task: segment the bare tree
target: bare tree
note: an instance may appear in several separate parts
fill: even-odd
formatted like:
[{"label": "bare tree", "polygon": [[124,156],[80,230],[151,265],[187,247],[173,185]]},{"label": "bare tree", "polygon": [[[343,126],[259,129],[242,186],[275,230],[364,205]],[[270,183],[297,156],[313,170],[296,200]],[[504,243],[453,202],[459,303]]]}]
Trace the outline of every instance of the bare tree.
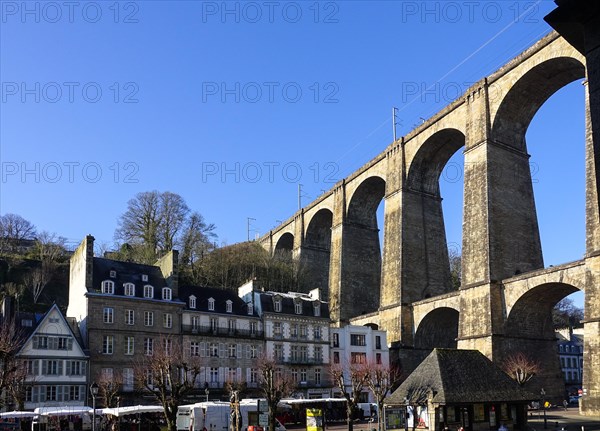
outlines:
[{"label": "bare tree", "polygon": [[27,362],[23,360],[16,360],[16,369],[7,387],[7,393],[13,399],[14,409],[21,410],[25,410],[25,403],[27,388],[33,386],[35,379],[34,377],[28,375]]},{"label": "bare tree", "polygon": [[[0,394],[8,395],[16,385],[22,383],[22,377],[23,363],[16,357],[25,342],[25,337],[23,331],[17,327],[16,323],[13,318],[5,317],[0,320]],[[0,407],[6,404],[4,397],[0,395]]]},{"label": "bare tree", "polygon": [[31,222],[16,214],[8,213],[0,217],[0,254],[8,252],[14,252],[18,249],[19,241],[26,239],[33,239],[36,235],[36,228]]},{"label": "bare tree", "polygon": [[268,405],[268,421],[269,431],[275,431],[276,417],[276,413],[278,404],[281,399],[291,394],[295,386],[294,382],[286,369],[279,368],[275,360],[263,356],[259,359],[260,387],[264,394]]},{"label": "bare tree", "polygon": [[502,369],[521,386],[527,382],[539,372],[541,367],[539,361],[534,360],[522,352],[518,352],[509,355],[502,364]]},{"label": "bare tree", "polygon": [[392,392],[395,386],[400,382],[402,375],[401,371],[397,368],[389,365],[384,364],[370,363],[367,369],[366,385],[373,394],[377,404],[378,410],[377,418],[378,420],[378,429],[382,430],[382,422],[383,402],[388,393]]},{"label": "bare tree", "polygon": [[[369,372],[367,364],[363,363],[351,363],[346,365],[338,364],[332,364],[330,367],[330,373],[334,385],[341,390],[343,396],[346,400],[346,410],[348,431],[353,431],[353,417],[358,405],[360,395],[363,389],[367,384]],[[349,392],[345,389],[349,386]]]},{"label": "bare tree", "polygon": [[105,407],[111,408],[118,407],[120,400],[120,396],[123,383],[123,375],[119,370],[110,374],[99,372],[95,381],[98,386],[98,391],[99,397],[103,398]]},{"label": "bare tree", "polygon": [[198,357],[189,355],[184,349],[178,339],[168,336],[162,336],[152,343],[151,354],[147,354],[135,365],[134,372],[138,387],[144,392],[152,394],[164,409],[164,415],[167,425],[168,431],[177,431],[176,421],[178,408],[184,401],[187,395],[194,390],[196,381],[201,369],[201,364]]},{"label": "bare tree", "polygon": [[555,328],[570,328],[579,326],[584,318],[584,310],[576,306],[570,298],[566,297],[556,304],[552,312],[553,324]]},{"label": "bare tree", "polygon": [[450,267],[450,271],[452,286],[454,290],[458,290],[461,284],[462,268],[462,257],[459,248],[454,243],[455,247],[449,247],[448,252],[449,261]]}]

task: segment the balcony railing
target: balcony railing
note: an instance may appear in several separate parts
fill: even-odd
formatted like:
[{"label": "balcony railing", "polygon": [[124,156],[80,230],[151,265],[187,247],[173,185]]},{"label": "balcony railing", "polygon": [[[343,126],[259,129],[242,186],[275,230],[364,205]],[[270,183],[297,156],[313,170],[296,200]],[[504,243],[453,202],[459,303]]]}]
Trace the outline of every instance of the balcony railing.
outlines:
[{"label": "balcony railing", "polygon": [[182,330],[184,334],[193,334],[213,336],[224,337],[232,337],[255,338],[263,338],[264,334],[263,330],[239,329],[232,329],[225,327],[217,327],[215,328],[209,325],[202,325],[198,326],[192,325],[182,325]]},{"label": "balcony railing", "polygon": [[323,365],[323,358],[312,358],[292,357],[285,359],[277,359],[277,363],[285,365]]}]

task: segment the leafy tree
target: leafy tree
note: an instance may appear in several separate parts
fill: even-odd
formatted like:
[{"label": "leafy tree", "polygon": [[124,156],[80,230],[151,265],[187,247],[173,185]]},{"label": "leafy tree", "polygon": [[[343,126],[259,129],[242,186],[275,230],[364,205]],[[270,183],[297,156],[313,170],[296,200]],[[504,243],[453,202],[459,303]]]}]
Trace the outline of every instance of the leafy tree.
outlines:
[{"label": "leafy tree", "polygon": [[581,325],[581,322],[584,318],[584,310],[576,306],[570,298],[566,297],[559,302],[554,308],[552,313],[553,323],[555,328],[563,328],[576,327]]},{"label": "leafy tree", "polygon": [[279,368],[275,360],[263,356],[259,361],[258,365],[260,376],[260,387],[264,394],[268,405],[268,421],[269,431],[275,431],[276,417],[277,406],[281,399],[290,395],[295,387],[295,384],[286,370]]},{"label": "leafy tree", "polygon": [[[346,417],[348,431],[353,431],[353,417],[358,405],[360,395],[364,387],[368,384],[369,368],[367,364],[359,364],[351,363],[346,365],[338,364],[332,364],[330,367],[330,373],[333,383],[342,392],[342,396],[346,399]],[[346,391],[346,386],[350,386],[350,392]]]},{"label": "leafy tree", "polygon": [[186,353],[178,339],[167,336],[158,339],[154,346],[152,355],[146,355],[135,365],[134,374],[137,379],[138,386],[144,392],[151,394],[163,407],[168,431],[177,431],[176,421],[178,408],[189,394],[194,390],[196,381],[201,371],[201,364],[199,358]]}]

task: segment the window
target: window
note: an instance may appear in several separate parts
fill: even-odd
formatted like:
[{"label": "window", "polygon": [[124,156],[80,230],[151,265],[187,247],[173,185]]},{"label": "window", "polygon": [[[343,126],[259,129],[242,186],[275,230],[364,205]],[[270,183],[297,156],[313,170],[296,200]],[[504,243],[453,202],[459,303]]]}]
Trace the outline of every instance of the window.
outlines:
[{"label": "window", "polygon": [[277,312],[281,312],[282,307],[281,304],[281,298],[277,297],[275,298],[274,299],[274,311]]},{"label": "window", "polygon": [[134,387],[134,373],[133,368],[124,368],[122,373],[123,379],[123,391],[129,392],[133,391]]},{"label": "window", "polygon": [[105,307],[103,310],[103,322],[108,324],[112,324],[114,321],[114,309],[109,307]]},{"label": "window", "polygon": [[106,280],[102,282],[101,288],[101,292],[104,294],[114,294],[114,282],[110,280]]},{"label": "window", "polygon": [[315,362],[319,363],[322,362],[323,358],[323,353],[322,346],[314,346],[314,358]]},{"label": "window", "polygon": [[282,324],[279,322],[274,322],[273,325],[273,336],[276,338],[281,338],[282,336]]},{"label": "window", "polygon": [[296,324],[290,324],[290,337],[293,338],[297,338],[298,336],[298,325]]},{"label": "window", "polygon": [[61,360],[43,360],[42,363],[42,374],[47,375],[62,375],[62,371],[63,361]]},{"label": "window", "polygon": [[148,369],[147,369],[145,370],[144,371],[144,380],[146,385],[152,388],[154,383],[154,377],[152,371]]},{"label": "window", "polygon": [[124,295],[127,296],[135,296],[135,285],[132,283],[125,283],[124,286]]},{"label": "window", "polygon": [[147,282],[148,280],[148,275],[146,274],[142,274],[142,276],[141,277],[143,282]]},{"label": "window", "polygon": [[315,368],[314,371],[314,381],[316,385],[320,385],[321,383],[321,369],[319,368]]},{"label": "window", "polygon": [[144,325],[147,326],[153,326],[153,312],[151,311],[145,311],[144,314]]},{"label": "window", "polygon": [[110,278],[116,278],[116,271],[114,270],[110,270],[109,274]]},{"label": "window", "polygon": [[26,327],[32,327],[33,321],[32,323],[32,319],[22,319],[21,322],[21,326]]},{"label": "window", "polygon": [[170,313],[164,313],[163,316],[163,327],[168,328],[172,328],[172,314]]},{"label": "window", "polygon": [[376,343],[375,341],[375,348],[377,349],[381,349],[381,336],[376,336],[375,339]]},{"label": "window", "polygon": [[258,381],[258,370],[255,368],[251,368],[250,371],[250,383],[256,384]]},{"label": "window", "polygon": [[218,383],[218,368],[214,367],[211,367],[210,370],[210,382],[213,383]]},{"label": "window", "polygon": [[169,338],[165,338],[163,343],[164,353],[169,356],[171,355],[172,349],[172,340]]},{"label": "window", "polygon": [[214,311],[215,307],[215,300],[213,298],[209,298],[208,301],[208,310],[210,311]]},{"label": "window", "polygon": [[125,339],[125,355],[132,355],[134,354],[135,346],[135,338],[132,336],[126,336]]},{"label": "window", "polygon": [[102,349],[102,353],[105,354],[113,354],[114,337],[111,335],[105,335],[103,336]]},{"label": "window", "polygon": [[218,344],[216,343],[209,343],[209,355],[212,357],[218,357]]},{"label": "window", "polygon": [[564,347],[561,343],[561,345],[559,345],[560,352],[562,353],[564,351]]},{"label": "window", "polygon": [[55,349],[60,350],[72,350],[72,346],[73,340],[69,337],[52,337],[54,342],[55,342]]},{"label": "window", "polygon": [[333,361],[335,364],[339,364],[340,363],[340,359],[339,352],[333,352]]},{"label": "window", "polygon": [[234,319],[229,319],[228,322],[228,331],[230,334],[235,333],[236,329],[236,320]]},{"label": "window", "polygon": [[279,344],[275,344],[274,347],[274,359],[278,361],[284,360],[283,359],[283,345]]},{"label": "window", "polygon": [[189,298],[189,308],[194,309],[196,309],[196,297],[193,295],[192,294]]},{"label": "window", "polygon": [[227,300],[226,303],[226,312],[228,313],[232,313],[232,302],[231,300]]},{"label": "window", "polygon": [[25,401],[28,402],[33,402],[33,387],[31,386],[29,386],[25,388]]},{"label": "window", "polygon": [[237,380],[237,372],[236,368],[234,368],[230,367],[228,370],[228,381],[231,382],[236,382]]},{"label": "window", "polygon": [[313,305],[314,316],[317,317],[319,317],[321,313],[320,312],[321,306],[320,302],[315,302]]},{"label": "window", "polygon": [[381,353],[376,353],[376,363],[377,365],[381,365],[382,364],[382,360]]},{"label": "window", "polygon": [[351,364],[365,364],[366,362],[366,353],[362,352],[351,352]]},{"label": "window", "polygon": [[247,306],[247,314],[249,315],[253,315],[253,311],[254,307],[252,303],[248,303]]},{"label": "window", "polygon": [[152,338],[145,338],[144,341],[144,354],[148,356],[152,356],[153,354],[153,349],[154,345],[153,340]]},{"label": "window", "polygon": [[301,368],[300,371],[300,381],[302,382],[306,382],[307,380],[307,369],[305,368]]},{"label": "window", "polygon": [[351,334],[350,337],[350,344],[353,346],[366,346],[366,338],[364,334]]},{"label": "window", "polygon": [[256,335],[257,331],[257,322],[250,322],[250,335]]},{"label": "window", "polygon": [[228,354],[229,358],[235,358],[236,356],[236,345],[234,344],[229,344],[228,347]]},{"label": "window", "polygon": [[78,401],[80,398],[80,387],[78,386],[69,386],[68,400],[71,401]]},{"label": "window", "polygon": [[314,339],[317,340],[321,340],[322,337],[321,328],[320,326],[315,326],[313,330]]},{"label": "window", "polygon": [[302,303],[299,299],[298,301],[296,301],[294,305],[295,305],[295,313],[298,314],[302,314]]},{"label": "window", "polygon": [[300,325],[300,338],[306,339],[307,337],[307,326],[305,325]]},{"label": "window", "polygon": [[191,342],[190,347],[190,355],[193,356],[199,356],[200,354],[200,346],[198,342]]},{"label": "window", "polygon": [[210,324],[212,332],[216,333],[218,329],[218,319],[216,318],[210,318]]},{"label": "window", "polygon": [[27,375],[34,376],[38,375],[39,371],[39,364],[37,360],[26,360]]},{"label": "window", "polygon": [[153,286],[149,285],[145,285],[144,288],[144,298],[153,298],[154,296],[154,291]]},{"label": "window", "polygon": [[135,314],[134,310],[130,309],[126,309],[125,312],[125,323],[128,325],[134,325],[135,321]]},{"label": "window", "polygon": [[250,345],[250,358],[253,359],[257,358],[257,346],[255,345]]},{"label": "window", "polygon": [[165,300],[171,300],[172,298],[172,292],[171,288],[167,287],[163,287],[165,288],[162,288],[162,299]]},{"label": "window", "polygon": [[294,383],[298,383],[298,370],[294,368],[291,370],[291,374],[292,380]]},{"label": "window", "polygon": [[192,316],[191,320],[192,324],[192,330],[196,330],[199,328],[200,324],[200,318],[197,316]]},{"label": "window", "polygon": [[57,387],[55,386],[46,386],[46,401],[57,401]]},{"label": "window", "polygon": [[66,360],[66,375],[73,376],[86,376],[86,371],[87,365],[85,361],[71,360]]},{"label": "window", "polygon": [[101,370],[101,374],[102,380],[107,381],[112,381],[114,375],[113,368],[102,368]]},{"label": "window", "polygon": [[290,360],[296,362],[294,361],[298,361],[298,346],[292,345],[290,348]]},{"label": "window", "polygon": [[339,333],[335,332],[333,334],[333,347],[338,347],[340,346],[339,339]]},{"label": "window", "polygon": [[307,346],[300,346],[299,350],[300,356],[300,361],[305,362],[307,362],[308,358]]}]

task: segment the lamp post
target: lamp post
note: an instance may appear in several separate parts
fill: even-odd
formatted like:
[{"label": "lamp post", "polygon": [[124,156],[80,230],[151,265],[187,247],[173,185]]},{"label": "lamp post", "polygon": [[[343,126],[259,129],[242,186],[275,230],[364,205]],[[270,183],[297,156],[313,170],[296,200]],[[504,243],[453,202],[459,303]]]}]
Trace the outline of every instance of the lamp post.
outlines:
[{"label": "lamp post", "polygon": [[206,402],[210,401],[209,400],[209,389],[207,386],[204,391],[206,398]]},{"label": "lamp post", "polygon": [[92,420],[92,431],[96,431],[96,427],[95,429],[96,423],[96,397],[98,394],[99,385],[95,382],[93,382],[90,386],[90,391],[92,398],[93,406],[92,404],[93,409]]},{"label": "lamp post", "polygon": [[542,401],[542,405],[544,421],[544,429],[547,429],[547,419],[546,414],[545,397],[546,393],[544,389],[542,387],[540,393]]}]

